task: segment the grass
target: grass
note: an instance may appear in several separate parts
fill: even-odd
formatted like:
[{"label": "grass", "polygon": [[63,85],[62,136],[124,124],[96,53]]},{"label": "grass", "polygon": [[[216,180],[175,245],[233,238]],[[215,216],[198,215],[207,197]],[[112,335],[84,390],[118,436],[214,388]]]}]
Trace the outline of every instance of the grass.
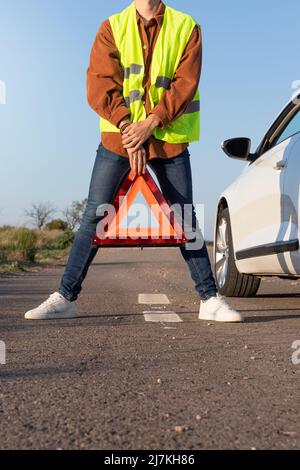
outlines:
[{"label": "grass", "polygon": [[68,254],[69,250],[74,238],[74,234],[70,231],[52,230],[42,230],[4,226],[0,228],[0,274],[10,273],[14,272],[27,270],[35,266],[44,266],[53,263],[53,261],[58,260]]},{"label": "grass", "polygon": [[[74,238],[74,233],[70,231],[54,230],[41,230],[24,228],[24,227],[19,228],[6,226],[0,227],[0,276],[4,274],[25,271],[29,270],[35,267],[39,267],[50,265],[64,257],[68,254]],[[206,241],[207,246],[213,245],[211,241]]]}]

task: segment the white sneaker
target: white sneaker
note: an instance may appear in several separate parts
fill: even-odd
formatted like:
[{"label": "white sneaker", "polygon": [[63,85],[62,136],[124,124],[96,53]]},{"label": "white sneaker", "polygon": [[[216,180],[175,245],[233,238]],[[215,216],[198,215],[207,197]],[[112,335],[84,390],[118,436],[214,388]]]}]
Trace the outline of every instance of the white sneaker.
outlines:
[{"label": "white sneaker", "polygon": [[217,296],[211,298],[206,301],[201,301],[200,305],[199,318],[201,320],[205,320],[221,322],[243,322],[243,317],[236,311],[228,305],[223,296],[217,294]]},{"label": "white sneaker", "polygon": [[60,293],[56,292],[51,294],[49,298],[36,308],[25,313],[25,319],[30,320],[43,320],[60,319],[64,319],[75,318],[79,316],[78,312],[76,311],[75,302],[71,302],[66,299]]}]

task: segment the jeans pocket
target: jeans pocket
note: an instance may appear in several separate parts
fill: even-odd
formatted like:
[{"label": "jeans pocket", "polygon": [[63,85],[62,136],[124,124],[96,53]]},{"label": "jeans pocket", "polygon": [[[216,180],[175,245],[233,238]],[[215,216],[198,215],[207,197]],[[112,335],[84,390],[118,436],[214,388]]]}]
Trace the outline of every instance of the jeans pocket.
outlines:
[{"label": "jeans pocket", "polygon": [[102,143],[101,142],[98,148],[97,155],[97,156],[103,159],[107,160],[111,162],[124,163],[124,162],[128,163],[129,161],[129,159],[110,150],[105,147],[104,147]]}]

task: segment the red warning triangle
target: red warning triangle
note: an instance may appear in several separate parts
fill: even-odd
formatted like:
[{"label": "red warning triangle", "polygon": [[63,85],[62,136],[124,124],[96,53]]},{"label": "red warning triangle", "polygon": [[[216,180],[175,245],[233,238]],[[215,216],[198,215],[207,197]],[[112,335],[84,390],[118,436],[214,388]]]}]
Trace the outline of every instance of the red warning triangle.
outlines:
[{"label": "red warning triangle", "polygon": [[[144,175],[136,176],[131,170],[123,182],[113,202],[112,208],[100,223],[93,241],[94,245],[99,245],[104,247],[129,246],[176,246],[184,244],[187,240],[181,226],[176,219],[175,215],[166,201],[148,170]],[[143,195],[158,224],[158,228],[149,227],[125,228],[121,228],[122,222],[125,218],[136,197],[140,193]]]}]

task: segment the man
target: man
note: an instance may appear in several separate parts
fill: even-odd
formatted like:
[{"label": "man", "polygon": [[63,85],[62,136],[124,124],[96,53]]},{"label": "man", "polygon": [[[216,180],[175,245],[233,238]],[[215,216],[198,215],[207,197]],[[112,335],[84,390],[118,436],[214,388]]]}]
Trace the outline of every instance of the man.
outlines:
[{"label": "man", "polygon": [[[98,206],[112,202],[121,182],[131,169],[138,175],[145,173],[147,162],[156,174],[164,196],[170,206],[178,204],[181,208],[190,207],[190,214],[184,215],[185,221],[190,215],[191,225],[184,229],[190,241],[199,231],[193,201],[192,180],[188,146],[190,142],[199,140],[200,134],[199,84],[202,58],[202,39],[199,24],[190,16],[169,7],[159,0],[135,0],[126,9],[103,22],[98,32],[91,52],[90,63],[87,73],[87,93],[89,104],[101,117],[101,139],[91,179],[87,206],[77,233],[59,289],[37,308],[26,313],[25,319],[48,319],[73,318],[78,316],[75,303],[90,265],[98,250],[92,246],[92,240],[100,219],[96,214]],[[186,262],[200,298],[199,319],[232,322],[242,322],[242,316],[230,307],[218,293],[212,272],[206,246],[202,238],[200,245],[189,243],[179,248]]]}]

